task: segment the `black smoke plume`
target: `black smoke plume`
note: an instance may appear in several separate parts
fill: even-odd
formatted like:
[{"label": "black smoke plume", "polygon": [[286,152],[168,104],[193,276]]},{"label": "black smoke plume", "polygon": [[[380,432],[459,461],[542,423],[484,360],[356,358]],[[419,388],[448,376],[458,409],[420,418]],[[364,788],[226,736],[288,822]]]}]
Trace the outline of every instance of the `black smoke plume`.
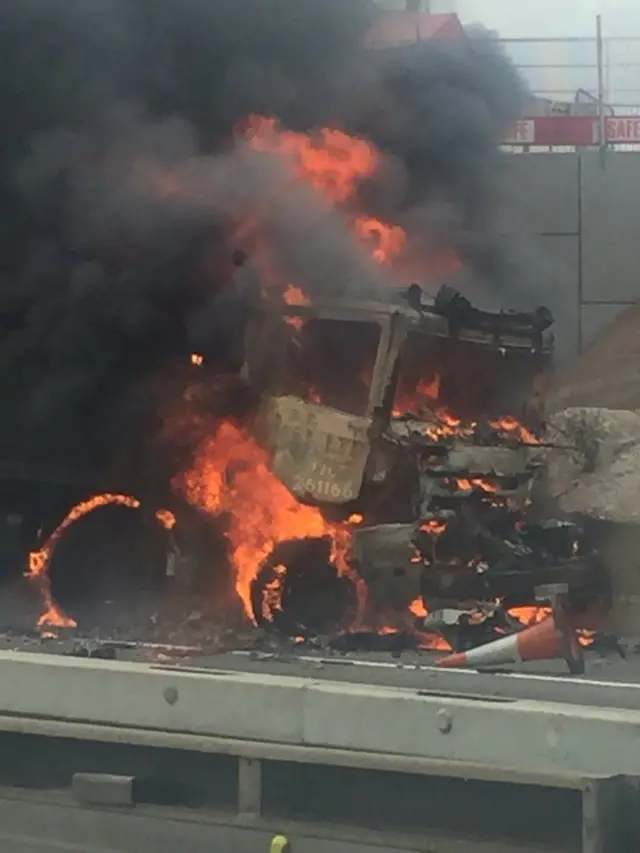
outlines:
[{"label": "black smoke plume", "polygon": [[[518,113],[521,91],[518,76],[486,33],[470,33],[465,42],[421,45],[385,52],[364,50],[364,40],[378,10],[368,0],[111,0],[4,0],[0,8],[0,223],[0,428],[49,454],[62,447],[75,456],[101,454],[157,428],[158,402],[182,386],[171,366],[195,349],[226,365],[243,315],[230,296],[229,282],[233,269],[227,224],[240,203],[275,175],[234,149],[233,128],[248,113],[277,115],[284,126],[304,130],[332,123],[371,139],[387,156],[387,169],[360,190],[368,210],[411,228],[412,240],[455,246],[470,265],[500,286],[505,276],[505,250],[493,216],[499,205],[501,170],[495,141],[502,125]],[[346,244],[341,220],[324,221],[308,198],[290,196],[271,223],[286,266],[318,289],[360,280],[380,287],[381,275],[363,255]],[[165,175],[179,176],[193,191],[177,198]]]}]

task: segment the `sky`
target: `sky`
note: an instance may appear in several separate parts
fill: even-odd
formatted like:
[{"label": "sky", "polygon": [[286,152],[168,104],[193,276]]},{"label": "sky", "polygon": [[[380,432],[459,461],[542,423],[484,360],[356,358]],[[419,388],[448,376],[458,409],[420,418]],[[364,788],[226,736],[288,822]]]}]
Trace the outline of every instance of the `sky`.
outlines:
[{"label": "sky", "polygon": [[497,29],[503,38],[536,37],[586,36],[592,35],[595,26],[594,19],[598,13],[602,14],[605,34],[612,36],[640,36],[640,0],[457,0],[458,12],[465,23],[480,22],[491,29]]},{"label": "sky", "polygon": [[465,24],[480,23],[499,34],[502,39],[559,39],[577,37],[594,40],[580,43],[558,42],[516,43],[506,44],[507,50],[534,92],[545,98],[563,101],[572,100],[577,89],[584,89],[593,95],[597,93],[596,15],[602,15],[603,35],[610,39],[605,49],[605,98],[617,112],[640,112],[640,41],[620,40],[628,37],[640,39],[640,0],[432,0],[433,11],[456,10]]}]

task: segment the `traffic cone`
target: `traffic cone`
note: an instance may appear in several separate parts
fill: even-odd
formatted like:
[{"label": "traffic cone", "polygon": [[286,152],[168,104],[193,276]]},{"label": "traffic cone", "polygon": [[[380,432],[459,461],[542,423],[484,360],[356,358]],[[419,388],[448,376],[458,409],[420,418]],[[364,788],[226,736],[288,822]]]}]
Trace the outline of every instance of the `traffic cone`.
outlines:
[{"label": "traffic cone", "polygon": [[563,657],[567,663],[571,674],[583,674],[585,668],[582,648],[574,631],[564,611],[559,607],[555,607],[551,616],[528,628],[465,652],[452,654],[438,661],[437,666],[449,668],[462,668],[481,669],[509,663],[538,660],[545,660]]}]

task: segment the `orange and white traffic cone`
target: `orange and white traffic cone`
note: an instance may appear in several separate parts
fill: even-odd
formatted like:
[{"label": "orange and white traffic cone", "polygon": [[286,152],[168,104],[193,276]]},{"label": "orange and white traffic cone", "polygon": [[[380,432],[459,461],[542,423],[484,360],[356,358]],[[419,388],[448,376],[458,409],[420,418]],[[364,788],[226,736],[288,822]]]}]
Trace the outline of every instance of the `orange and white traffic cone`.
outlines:
[{"label": "orange and white traffic cone", "polygon": [[564,658],[572,674],[583,674],[585,669],[583,651],[577,636],[564,611],[560,607],[555,607],[551,616],[532,626],[514,634],[499,639],[465,652],[452,654],[438,661],[437,666],[449,668],[461,668],[482,669],[509,663]]}]

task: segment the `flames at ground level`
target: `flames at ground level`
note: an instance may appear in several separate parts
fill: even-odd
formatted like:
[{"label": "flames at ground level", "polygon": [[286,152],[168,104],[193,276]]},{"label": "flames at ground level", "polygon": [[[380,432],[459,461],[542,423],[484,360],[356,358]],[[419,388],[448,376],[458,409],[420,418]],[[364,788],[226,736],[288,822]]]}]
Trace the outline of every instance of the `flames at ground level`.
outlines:
[{"label": "flames at ground level", "polygon": [[[356,591],[356,607],[348,630],[373,630],[382,634],[398,631],[398,625],[378,623],[373,626],[365,621],[367,598],[364,582],[358,577],[349,560],[352,532],[363,520],[362,516],[353,514],[345,523],[328,522],[318,509],[300,503],[269,469],[267,454],[256,442],[249,432],[230,422],[223,422],[212,437],[203,445],[192,469],[174,484],[196,508],[216,516],[223,515],[228,519],[227,535],[236,591],[248,620],[256,622],[255,603],[252,599],[252,587],[263,565],[281,542],[324,538],[330,541],[330,559],[339,577],[348,578]],[[75,621],[65,614],[52,596],[47,572],[56,543],[73,523],[98,508],[114,504],[139,509],[141,501],[129,495],[107,493],[95,496],[76,505],[40,548],[30,554],[28,577],[38,585],[44,600],[44,610],[38,623],[45,634],[59,627],[75,627]],[[286,572],[285,566],[275,566],[272,581],[265,587],[263,603],[269,617],[280,608],[281,582]],[[536,623],[550,614],[546,607],[519,607],[509,610],[510,615],[527,625]],[[419,646],[447,650],[450,645],[438,634],[425,634],[419,638]],[[428,615],[422,599],[418,598],[407,608],[406,623]],[[169,532],[177,523],[175,516],[170,510],[158,510],[155,514],[157,521]],[[436,536],[444,531],[441,522],[425,523],[424,529]]]},{"label": "flames at ground level", "polygon": [[[262,566],[281,543],[322,539],[330,541],[329,559],[338,577],[349,581],[355,591],[356,604],[351,627],[395,631],[395,627],[366,623],[367,589],[349,559],[353,529],[364,519],[354,516],[343,523],[328,521],[317,508],[300,503],[270,470],[267,455],[250,433],[231,422],[224,422],[202,446],[192,469],[178,478],[174,485],[199,511],[226,518],[226,534],[237,594],[247,618],[256,622],[256,603],[251,594]],[[282,186],[273,186],[274,196],[285,191],[287,182],[303,182],[316,196],[320,207],[341,209],[349,224],[349,232],[358,251],[370,255],[377,265],[390,271],[408,250],[410,237],[398,223],[380,221],[360,208],[359,187],[382,171],[385,155],[367,140],[350,136],[338,128],[322,128],[310,134],[285,130],[274,117],[250,116],[237,127],[239,143],[279,160],[287,177]],[[270,200],[266,198],[240,213],[234,237],[240,247],[246,237],[264,285],[278,288],[287,304],[310,304],[310,297],[299,282],[291,282],[280,268],[269,239]],[[68,626],[74,624],[53,599],[47,571],[56,543],[72,523],[101,506],[117,504],[133,508],[141,507],[138,498],[121,494],[101,494],[76,505],[40,549],[30,555],[28,576],[39,586],[46,603],[40,626]],[[414,411],[416,400],[433,411],[433,424],[424,426],[426,436],[436,442],[449,436],[472,436],[477,424],[465,424],[441,404],[441,376],[435,375],[421,382],[410,400],[396,400],[401,414]],[[421,252],[420,265],[425,275],[438,278],[459,268],[461,261],[452,247],[440,246],[435,250]],[[285,570],[274,564],[259,608],[266,607],[271,615],[279,609]],[[514,418],[506,417],[488,425],[504,437],[531,445],[537,437]],[[498,493],[499,485],[487,479],[460,479],[445,484],[460,492]],[[178,172],[164,175],[157,188],[163,197],[189,191]],[[512,614],[527,625],[547,615],[546,608],[517,608]],[[170,531],[176,522],[170,511],[159,510],[156,518]],[[427,615],[421,598],[409,606],[407,616],[420,617]],[[196,351],[189,356],[192,367],[203,367],[204,357]],[[294,333],[302,328],[301,318],[287,317]],[[426,645],[443,642],[427,639]]]},{"label": "flames at ground level", "polygon": [[[77,520],[102,507],[116,505],[137,509],[142,505],[138,499],[128,495],[113,493],[104,493],[92,497],[75,505],[47,539],[40,549],[32,551],[29,555],[27,577],[38,585],[44,600],[44,609],[37,623],[45,632],[55,628],[72,628],[77,626],[75,620],[67,615],[53,598],[48,573],[50,564],[56,544],[68,528]],[[167,530],[172,530],[176,522],[175,516],[170,510],[161,509],[156,512],[156,519]]]}]

